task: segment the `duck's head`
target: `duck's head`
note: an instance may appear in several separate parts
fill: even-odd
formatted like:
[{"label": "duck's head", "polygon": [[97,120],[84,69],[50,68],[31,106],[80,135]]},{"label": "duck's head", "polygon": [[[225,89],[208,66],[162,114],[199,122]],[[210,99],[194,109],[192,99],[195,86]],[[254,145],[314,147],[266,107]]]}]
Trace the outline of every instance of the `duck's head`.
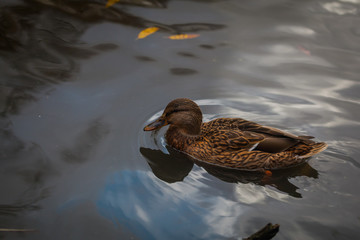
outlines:
[{"label": "duck's head", "polygon": [[189,99],[184,98],[180,98],[172,101],[167,105],[162,115],[158,119],[144,127],[144,131],[152,131],[160,128],[164,126],[169,124],[172,128],[177,128],[181,131],[186,134],[193,135],[198,135],[200,132],[202,120],[202,113],[199,107],[196,103]]}]

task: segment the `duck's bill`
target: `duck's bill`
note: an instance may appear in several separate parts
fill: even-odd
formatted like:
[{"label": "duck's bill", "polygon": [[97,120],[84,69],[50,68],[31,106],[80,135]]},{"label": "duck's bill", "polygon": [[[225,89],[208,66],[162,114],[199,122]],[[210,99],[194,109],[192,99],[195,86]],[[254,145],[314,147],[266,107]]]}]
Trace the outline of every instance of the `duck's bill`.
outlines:
[{"label": "duck's bill", "polygon": [[167,125],[166,121],[160,118],[155,121],[151,123],[144,127],[144,131],[151,131],[159,129],[164,126]]}]

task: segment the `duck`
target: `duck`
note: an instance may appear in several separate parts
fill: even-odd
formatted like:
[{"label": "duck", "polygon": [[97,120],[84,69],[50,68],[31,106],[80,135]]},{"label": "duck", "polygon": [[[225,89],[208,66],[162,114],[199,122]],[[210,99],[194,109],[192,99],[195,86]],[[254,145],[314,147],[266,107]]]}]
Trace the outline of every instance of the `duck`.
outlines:
[{"label": "duck", "polygon": [[311,157],[325,150],[328,145],[324,142],[317,142],[313,140],[314,136],[298,136],[272,127],[266,126],[240,118],[218,118],[207,122],[203,122],[201,109],[195,102],[190,99],[184,98],[179,98],[168,103],[161,116],[157,119],[144,127],[143,131],[155,131],[169,124],[169,126],[165,134],[166,143],[173,148],[190,156],[198,161],[222,167],[234,169],[260,171],[268,171],[292,167],[304,163]]}]

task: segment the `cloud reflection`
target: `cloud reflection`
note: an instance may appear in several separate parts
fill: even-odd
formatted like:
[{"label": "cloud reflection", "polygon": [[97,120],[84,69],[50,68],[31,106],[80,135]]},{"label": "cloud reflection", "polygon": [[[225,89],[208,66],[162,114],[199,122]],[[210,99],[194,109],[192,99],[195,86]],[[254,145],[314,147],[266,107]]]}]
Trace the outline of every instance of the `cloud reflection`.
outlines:
[{"label": "cloud reflection", "polygon": [[285,32],[287,33],[299,35],[304,36],[311,36],[315,35],[315,31],[309,28],[301,26],[281,25],[283,26],[278,26],[276,29],[281,32]]},{"label": "cloud reflection", "polygon": [[241,205],[236,202],[220,196],[207,195],[203,188],[209,188],[201,180],[203,177],[201,172],[191,176],[191,181],[176,183],[170,185],[155,179],[151,173],[142,171],[134,171],[124,170],[109,177],[97,201],[97,208],[102,215],[117,224],[135,234],[139,239],[217,239],[220,237],[233,237],[235,227],[238,217],[242,215],[247,207]]},{"label": "cloud reflection", "polygon": [[[242,53],[240,57],[247,59],[249,65],[253,67],[255,62],[257,66],[270,67],[274,67],[286,64],[303,63],[312,64],[316,66],[331,67],[334,66],[322,58],[315,56],[310,56],[303,54],[301,54],[299,50],[294,46],[286,44],[274,44],[263,48],[270,54],[266,55],[262,55],[248,54]],[[241,66],[247,63],[241,62]]]},{"label": "cloud reflection", "polygon": [[[339,14],[337,15],[353,14],[357,14],[357,9],[353,6],[347,4],[343,4],[338,2],[328,2],[330,3],[326,3],[322,4],[323,8],[332,13]],[[345,1],[342,2],[347,2],[358,3],[354,0],[349,0]]]}]

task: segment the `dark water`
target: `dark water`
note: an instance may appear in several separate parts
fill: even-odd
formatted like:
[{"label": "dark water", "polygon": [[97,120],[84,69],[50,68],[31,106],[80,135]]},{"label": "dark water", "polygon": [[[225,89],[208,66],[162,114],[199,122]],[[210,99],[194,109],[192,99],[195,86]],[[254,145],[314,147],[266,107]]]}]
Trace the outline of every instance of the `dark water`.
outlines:
[{"label": "dark water", "polygon": [[[0,229],[34,229],[30,232],[0,232],[0,239],[238,239],[249,236],[269,222],[280,224],[280,231],[274,239],[360,239],[359,175],[360,113],[360,2],[356,0],[324,1],[249,0],[207,1],[168,1],[154,0],[122,1],[110,8],[104,8],[106,1],[67,1],[43,0],[5,1],[0,2],[0,109],[1,113],[0,172]],[[240,117],[302,135],[313,135],[329,144],[329,148],[302,166],[278,172],[265,179],[254,174],[219,169],[194,163],[166,146],[163,136],[165,129],[153,134],[142,131],[143,126],[157,116],[169,101],[178,97],[192,98],[201,106],[206,120],[222,117]],[[156,25],[161,30],[144,39],[135,40],[140,30]],[[200,34],[198,38],[177,41],[164,38],[177,33]]]}]

